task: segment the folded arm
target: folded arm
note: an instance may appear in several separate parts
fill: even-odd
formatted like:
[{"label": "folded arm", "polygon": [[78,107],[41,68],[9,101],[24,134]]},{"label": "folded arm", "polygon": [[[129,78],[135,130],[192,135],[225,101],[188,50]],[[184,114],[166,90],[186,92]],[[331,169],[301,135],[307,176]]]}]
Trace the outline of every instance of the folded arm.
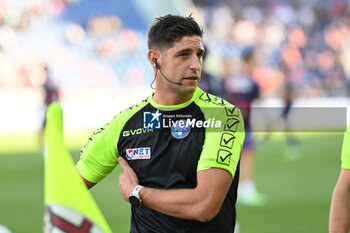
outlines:
[{"label": "folded arm", "polygon": [[[210,169],[197,172],[197,187],[190,189],[179,189],[163,190],[144,187],[140,192],[140,195],[144,206],[167,215],[179,218],[202,221],[204,222],[209,221],[217,215],[221,207],[232,182],[232,176],[228,171],[217,168],[212,168]],[[125,201],[129,201],[129,196],[135,186],[139,184],[137,177],[135,173],[125,160],[120,157],[119,162],[123,170],[119,178],[119,189]]]}]

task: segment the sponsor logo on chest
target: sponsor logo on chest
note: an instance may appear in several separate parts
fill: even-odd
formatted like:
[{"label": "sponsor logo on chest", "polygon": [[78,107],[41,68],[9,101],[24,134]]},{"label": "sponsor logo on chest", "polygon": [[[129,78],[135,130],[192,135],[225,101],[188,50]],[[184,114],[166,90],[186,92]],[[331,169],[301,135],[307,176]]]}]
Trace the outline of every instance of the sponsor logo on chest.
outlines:
[{"label": "sponsor logo on chest", "polygon": [[126,158],[129,160],[146,159],[150,159],[151,157],[151,148],[149,147],[141,147],[143,148],[138,148],[126,149]]},{"label": "sponsor logo on chest", "polygon": [[122,137],[127,137],[131,136],[138,135],[145,133],[152,133],[153,131],[153,129],[149,129],[139,128],[138,129],[134,129],[123,131],[122,135],[124,136]]}]

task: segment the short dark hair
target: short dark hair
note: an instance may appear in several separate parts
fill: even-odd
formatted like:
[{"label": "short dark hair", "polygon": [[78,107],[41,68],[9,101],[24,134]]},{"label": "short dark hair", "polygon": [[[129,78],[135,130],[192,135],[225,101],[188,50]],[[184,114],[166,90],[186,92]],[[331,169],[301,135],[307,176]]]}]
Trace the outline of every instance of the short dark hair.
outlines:
[{"label": "short dark hair", "polygon": [[167,49],[173,46],[174,42],[181,40],[183,37],[188,36],[198,35],[198,36],[202,37],[203,33],[202,29],[193,18],[191,15],[187,17],[176,15],[172,15],[168,14],[168,15],[162,17],[156,18],[148,33],[148,49]]}]

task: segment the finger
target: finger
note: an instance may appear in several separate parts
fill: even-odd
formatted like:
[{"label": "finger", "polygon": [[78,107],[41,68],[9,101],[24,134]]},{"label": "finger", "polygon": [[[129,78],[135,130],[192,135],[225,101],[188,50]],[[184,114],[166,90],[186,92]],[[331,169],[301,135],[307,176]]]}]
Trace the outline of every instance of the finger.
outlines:
[{"label": "finger", "polygon": [[121,167],[124,169],[128,166],[127,162],[120,156],[118,159],[118,161]]}]

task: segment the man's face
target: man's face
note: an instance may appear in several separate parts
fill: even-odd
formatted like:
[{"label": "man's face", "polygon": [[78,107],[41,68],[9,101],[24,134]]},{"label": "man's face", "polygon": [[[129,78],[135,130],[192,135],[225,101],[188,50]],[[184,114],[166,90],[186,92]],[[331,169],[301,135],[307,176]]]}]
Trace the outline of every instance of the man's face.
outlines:
[{"label": "man's face", "polygon": [[[186,92],[193,92],[196,88],[200,80],[200,76],[202,71],[204,50],[200,36],[185,36],[179,41],[174,43],[174,45],[168,49],[165,55],[162,60],[161,69],[165,76],[170,80],[174,82],[180,83],[183,85],[179,85],[168,83],[167,84],[171,89],[176,88],[181,91]],[[162,80],[166,82],[168,81]]]}]

